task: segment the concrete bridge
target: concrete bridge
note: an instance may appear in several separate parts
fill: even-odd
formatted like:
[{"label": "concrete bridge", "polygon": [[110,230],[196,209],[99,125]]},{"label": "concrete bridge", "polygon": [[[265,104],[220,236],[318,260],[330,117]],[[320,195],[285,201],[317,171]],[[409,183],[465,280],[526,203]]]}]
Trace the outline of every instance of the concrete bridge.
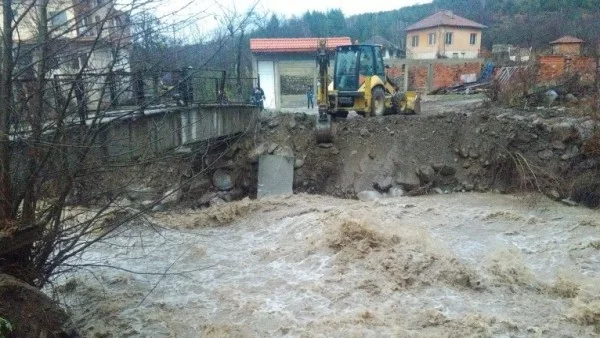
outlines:
[{"label": "concrete bridge", "polygon": [[115,160],[126,160],[150,154],[155,154],[177,149],[185,151],[203,143],[214,141],[244,133],[254,126],[260,114],[259,108],[253,105],[243,104],[199,104],[185,107],[150,107],[142,111],[137,110],[112,112],[98,120],[99,124],[110,123],[101,136],[100,149],[105,157]]}]

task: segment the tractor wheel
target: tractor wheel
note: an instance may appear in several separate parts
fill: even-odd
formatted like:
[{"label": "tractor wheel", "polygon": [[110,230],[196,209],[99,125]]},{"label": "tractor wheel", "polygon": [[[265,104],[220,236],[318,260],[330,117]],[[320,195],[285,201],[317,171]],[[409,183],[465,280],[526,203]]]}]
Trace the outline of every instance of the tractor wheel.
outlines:
[{"label": "tractor wheel", "polygon": [[402,108],[403,102],[405,99],[405,94],[402,92],[398,92],[393,95],[392,100],[392,113],[395,114],[401,114],[402,112]]},{"label": "tractor wheel", "polygon": [[375,87],[372,91],[372,96],[371,100],[370,113],[371,116],[380,116],[384,115],[385,109],[385,93],[382,87]]}]

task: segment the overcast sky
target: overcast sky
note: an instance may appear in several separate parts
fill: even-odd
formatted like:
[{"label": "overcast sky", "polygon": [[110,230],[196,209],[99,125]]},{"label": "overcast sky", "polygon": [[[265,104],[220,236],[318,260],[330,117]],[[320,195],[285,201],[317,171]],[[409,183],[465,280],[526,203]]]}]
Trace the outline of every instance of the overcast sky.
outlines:
[{"label": "overcast sky", "polygon": [[[345,16],[369,12],[387,11],[417,4],[431,3],[431,0],[371,0],[367,1],[355,0],[258,0],[257,10],[263,14],[276,14],[280,17],[288,18],[294,15],[300,16],[307,11],[326,11],[330,9],[341,9]],[[199,20],[194,24],[200,33],[205,33],[217,27],[220,21],[218,18],[225,12],[230,12],[244,13],[257,2],[257,0],[163,0],[158,8],[159,15],[166,19],[172,19],[176,21],[182,16],[189,17],[202,12],[203,20]],[[178,15],[168,15],[175,11],[177,11]]]},{"label": "overcast sky", "polygon": [[[318,11],[325,11],[329,9],[341,9],[346,16],[368,12],[373,12],[391,10],[416,4],[428,3],[432,1],[420,0],[372,0],[368,1],[354,0],[268,0],[261,0],[258,7],[265,11],[269,11],[277,14],[281,14],[288,17],[294,15],[300,15],[307,11],[317,10]],[[236,0],[229,2],[238,6],[248,6],[254,2],[251,0]]]}]

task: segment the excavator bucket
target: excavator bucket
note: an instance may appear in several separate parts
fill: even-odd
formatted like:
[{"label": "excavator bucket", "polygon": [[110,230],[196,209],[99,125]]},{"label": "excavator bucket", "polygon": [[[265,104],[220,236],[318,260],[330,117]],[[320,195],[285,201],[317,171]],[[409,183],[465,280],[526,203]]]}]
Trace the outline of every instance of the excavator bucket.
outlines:
[{"label": "excavator bucket", "polygon": [[421,112],[421,101],[420,96],[419,96],[415,99],[414,108],[413,110],[415,114],[420,114]]},{"label": "excavator bucket", "polygon": [[333,139],[333,132],[332,128],[331,115],[327,114],[326,110],[322,112],[321,107],[317,116],[316,123],[316,140],[318,144],[325,143],[332,143]]},{"label": "excavator bucket", "polygon": [[415,114],[420,114],[421,110],[421,99],[420,94],[414,91],[409,91],[405,92],[405,101],[406,99],[405,107],[405,111]]}]

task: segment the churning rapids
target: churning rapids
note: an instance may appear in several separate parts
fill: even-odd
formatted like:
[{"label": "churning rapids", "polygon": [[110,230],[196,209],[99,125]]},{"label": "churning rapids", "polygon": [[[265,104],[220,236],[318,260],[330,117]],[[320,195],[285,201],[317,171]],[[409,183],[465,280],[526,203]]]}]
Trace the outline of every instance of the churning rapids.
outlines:
[{"label": "churning rapids", "polygon": [[75,323],[86,336],[100,337],[591,337],[600,335],[600,214],[596,211],[566,206],[537,197],[484,194],[453,194],[379,200],[375,202],[363,202],[310,195],[259,201],[245,200],[217,206],[201,211],[189,210],[154,214],[141,224],[132,224],[110,239],[92,248],[74,263],[117,267],[94,267],[65,276],[56,282],[55,294],[71,311]]}]

